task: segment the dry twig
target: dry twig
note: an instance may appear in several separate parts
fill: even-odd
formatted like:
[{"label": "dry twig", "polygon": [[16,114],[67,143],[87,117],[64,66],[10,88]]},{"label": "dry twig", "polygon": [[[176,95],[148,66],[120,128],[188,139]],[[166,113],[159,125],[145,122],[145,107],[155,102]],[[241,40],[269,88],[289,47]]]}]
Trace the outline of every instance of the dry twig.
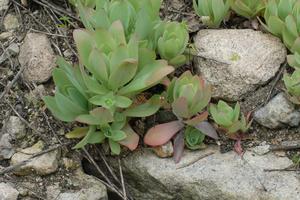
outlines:
[{"label": "dry twig", "polygon": [[176,167],[176,169],[181,169],[189,166],[192,165],[202,159],[209,156],[214,154],[216,152],[210,152],[206,153],[202,155],[201,155],[195,159],[187,163],[180,166]]}]

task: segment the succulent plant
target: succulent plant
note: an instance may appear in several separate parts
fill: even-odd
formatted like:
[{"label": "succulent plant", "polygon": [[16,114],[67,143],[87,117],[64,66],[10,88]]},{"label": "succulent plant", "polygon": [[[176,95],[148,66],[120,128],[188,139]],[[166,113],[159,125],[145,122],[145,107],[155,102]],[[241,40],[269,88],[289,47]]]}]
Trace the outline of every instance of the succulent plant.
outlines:
[{"label": "succulent plant", "polygon": [[217,105],[213,104],[210,105],[209,110],[210,113],[213,119],[218,126],[222,129],[226,131],[226,132],[229,136],[240,132],[244,133],[250,128],[251,124],[245,117],[245,116],[240,114],[240,106],[237,102],[233,110],[232,106],[231,108],[225,101],[220,100]]},{"label": "succulent plant", "polygon": [[179,66],[185,63],[186,62],[186,58],[183,54],[187,46],[189,39],[189,35],[186,24],[182,22],[183,23],[173,22],[161,22],[158,29],[156,34],[160,35],[159,39],[155,39],[157,42],[157,50],[161,57],[164,59],[168,60],[171,65],[175,66]]},{"label": "succulent plant", "polygon": [[229,0],[231,8],[234,11],[239,15],[249,19],[256,17],[258,15],[264,10],[266,2],[265,0]]},{"label": "succulent plant", "polygon": [[198,113],[200,113],[208,104],[210,100],[211,96],[211,86],[206,84],[202,78],[198,76],[193,76],[190,71],[187,71],[178,78],[174,77],[167,90],[167,99],[171,104],[173,113],[180,119],[190,119]]},{"label": "succulent plant", "polygon": [[289,65],[296,69],[300,69],[300,54],[296,51],[295,53],[287,56],[287,61]]},{"label": "succulent plant", "polygon": [[[79,66],[73,67],[62,59],[57,60],[60,68],[55,69],[53,73],[53,77],[56,87],[55,97],[45,97],[44,100],[47,106],[58,119],[68,122],[76,121],[89,125],[86,129],[85,136],[82,140],[75,148],[79,148],[88,143],[92,143],[90,138],[95,138],[95,134],[99,136],[97,142],[101,134],[107,137],[113,153],[118,153],[117,143],[123,144],[132,149],[137,146],[138,137],[131,132],[131,136],[124,137],[123,128],[126,127],[127,117],[144,117],[154,114],[160,107],[160,95],[154,95],[146,102],[142,104],[137,104],[133,103],[134,97],[147,89],[159,83],[163,78],[175,69],[168,65],[165,60],[155,60],[155,53],[147,49],[139,48],[137,37],[132,37],[127,44],[122,24],[119,20],[112,24],[108,30],[104,29],[98,29],[95,31],[91,31],[80,29],[74,31],[74,38],[78,50],[80,63]],[[128,137],[132,139],[133,144],[128,141]]]},{"label": "succulent plant", "polygon": [[292,75],[285,74],[283,78],[284,83],[287,89],[287,91],[290,96],[290,100],[294,103],[298,105],[300,104],[300,70],[295,70]]},{"label": "succulent plant", "polygon": [[188,126],[185,130],[184,134],[185,138],[185,143],[188,148],[192,150],[200,149],[204,147],[203,140],[204,142],[205,136],[200,130],[199,130],[191,126]]},{"label": "succulent plant", "polygon": [[265,18],[266,25],[263,24],[266,29],[273,34],[279,37],[282,37],[282,33],[284,29],[286,20],[286,17],[294,12],[294,8],[297,1],[298,0],[268,0],[265,11],[264,16],[264,20]]},{"label": "succulent plant", "polygon": [[[139,46],[155,50],[159,53],[162,58],[168,60],[169,63],[177,66],[183,64],[186,60],[184,55],[182,55],[186,48],[189,38],[186,25],[184,23],[172,22],[162,22],[159,15],[161,0],[102,0],[97,3],[96,8],[87,7],[78,2],[78,8],[79,14],[86,28],[90,30],[94,30],[100,28],[108,29],[114,21],[119,20],[122,22],[125,32],[125,37],[128,42],[133,34],[134,35],[138,36]],[[172,47],[169,46],[171,42]]]},{"label": "succulent plant", "polygon": [[230,6],[228,0],[197,0],[199,1],[193,0],[193,6],[195,11],[197,15],[201,17],[202,22],[209,27],[215,28],[219,27],[222,21],[227,17]]},{"label": "succulent plant", "polygon": [[[79,2],[77,5],[78,11],[82,21],[86,28],[90,30],[100,28],[107,28],[115,21],[120,20],[123,25],[127,39],[129,39],[132,34],[136,33],[141,41],[148,43],[147,41],[152,35],[154,27],[160,20],[159,15],[159,11],[161,3],[161,0],[101,0],[97,2],[95,8],[85,6]],[[148,45],[151,46],[151,44]]]},{"label": "succulent plant", "polygon": [[[197,76],[193,76],[190,71],[187,71],[178,78],[175,77],[169,85],[167,91],[166,95],[167,102],[171,105],[172,111],[177,117],[179,119],[167,123],[156,125],[148,130],[144,138],[144,143],[150,146],[159,146],[164,144],[175,137],[174,148],[175,152],[182,152],[184,145],[184,137],[179,136],[184,133],[182,130],[186,127],[190,127],[186,132],[186,139],[187,143],[191,148],[196,147],[201,143],[200,141],[202,136],[200,133],[207,135],[217,140],[218,136],[215,130],[206,120],[208,116],[208,112],[204,111],[204,109],[209,103],[211,96],[211,87],[205,84],[204,80]],[[181,156],[174,154],[176,162],[179,161]],[[196,133],[194,129],[198,130],[200,131]],[[178,147],[181,149],[178,151]]]}]

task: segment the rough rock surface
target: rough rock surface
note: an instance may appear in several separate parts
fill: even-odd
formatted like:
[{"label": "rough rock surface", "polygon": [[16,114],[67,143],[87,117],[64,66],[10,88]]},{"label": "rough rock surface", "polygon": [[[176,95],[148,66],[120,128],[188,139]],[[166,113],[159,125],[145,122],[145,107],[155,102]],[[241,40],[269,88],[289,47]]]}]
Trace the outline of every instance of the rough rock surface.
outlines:
[{"label": "rough rock surface", "polygon": [[263,126],[274,129],[275,128],[279,128],[287,125],[295,127],[299,125],[300,121],[300,110],[296,110],[295,105],[290,102],[286,97],[284,93],[279,93],[279,94],[269,101],[268,104],[258,110],[254,113],[254,118],[257,122]]},{"label": "rough rock surface", "polygon": [[0,0],[0,11],[6,10],[8,7],[9,0]]},{"label": "rough rock surface", "polygon": [[52,71],[55,66],[56,57],[52,49],[49,41],[46,35],[42,34],[34,33],[28,33],[23,44],[20,49],[19,60],[21,66],[25,66],[25,69],[23,73],[23,77],[25,81],[41,83],[47,81],[51,76]]},{"label": "rough rock surface", "polygon": [[75,173],[73,177],[70,181],[77,189],[70,190],[62,192],[60,189],[59,183],[55,183],[54,185],[50,186],[47,187],[47,199],[50,200],[56,199],[57,200],[108,200],[106,188],[102,183],[95,178],[91,176],[84,174],[81,169],[78,169]]},{"label": "rough rock surface", "polygon": [[212,29],[208,30],[200,30],[195,38],[195,45],[199,55],[196,60],[198,68],[201,74],[213,87],[213,97],[221,98],[234,101],[239,100],[247,93],[253,91],[259,86],[264,84],[274,76],[278,70],[281,63],[283,63],[286,57],[286,49],[279,39],[269,34],[265,34],[261,32],[248,29],[239,30],[235,29],[215,30]]},{"label": "rough rock surface", "polygon": [[0,182],[0,199],[3,200],[17,200],[18,198],[19,192],[9,184],[7,183],[2,182],[1,184]]},{"label": "rough rock surface", "polygon": [[[55,150],[48,153],[43,154],[34,158],[26,164],[19,169],[19,170],[14,172],[15,174],[20,175],[27,175],[33,172],[34,172],[40,175],[45,175],[50,174],[56,171],[58,167],[58,162],[60,156],[60,152],[59,150]],[[11,165],[14,165],[23,161],[27,160],[33,155],[42,151],[44,146],[43,142],[39,142],[37,143],[31,147],[24,149],[19,152],[14,154],[11,159]]]},{"label": "rough rock surface", "polygon": [[[261,156],[256,155],[251,152],[246,152],[243,161],[235,152],[230,152],[223,154],[219,153],[219,148],[210,146],[207,150],[190,152],[186,151],[183,158],[180,163],[176,165],[172,158],[168,159],[163,159],[159,158],[148,149],[134,153],[122,160],[123,171],[130,191],[135,199],[140,200],[148,199],[155,200],[181,199],[182,200],[222,200],[291,200],[300,199],[300,175],[294,172],[264,172],[263,169],[275,169],[287,167],[293,163],[287,157],[277,157],[271,153]],[[210,152],[215,152],[215,153],[200,160],[198,158]],[[118,163],[114,160],[110,160],[111,164]]]},{"label": "rough rock surface", "polygon": [[3,22],[5,30],[10,31],[16,29],[20,26],[18,19],[15,15],[9,14],[8,13],[5,17]]}]

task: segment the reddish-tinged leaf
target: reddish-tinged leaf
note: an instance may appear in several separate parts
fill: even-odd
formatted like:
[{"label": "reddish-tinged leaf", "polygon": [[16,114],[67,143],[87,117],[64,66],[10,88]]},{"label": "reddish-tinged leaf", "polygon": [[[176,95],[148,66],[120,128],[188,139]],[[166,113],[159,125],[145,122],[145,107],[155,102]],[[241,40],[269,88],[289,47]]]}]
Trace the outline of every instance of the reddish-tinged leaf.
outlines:
[{"label": "reddish-tinged leaf", "polygon": [[191,126],[194,126],[198,124],[207,119],[208,115],[208,112],[206,111],[198,115],[191,119],[185,121],[183,122]]},{"label": "reddish-tinged leaf", "polygon": [[113,116],[111,112],[107,109],[102,107],[97,107],[99,108],[96,108],[91,111],[90,110],[90,114],[98,119],[102,122],[105,123],[113,122]]},{"label": "reddish-tinged leaf", "polygon": [[183,97],[179,97],[179,98],[175,100],[172,104],[172,108],[173,112],[177,117],[183,118],[187,118],[191,117],[189,115],[188,103],[187,99]]},{"label": "reddish-tinged leaf", "polygon": [[173,121],[171,122],[166,123],[158,125],[157,125],[150,129],[146,134],[144,138],[144,143],[151,146],[157,146],[162,145],[169,141],[174,135],[184,127],[184,125],[182,122],[178,121]]},{"label": "reddish-tinged leaf", "polygon": [[218,139],[219,138],[217,133],[215,129],[210,123],[206,121],[203,121],[201,122],[193,127],[195,127],[195,128],[199,130],[204,134],[214,139]]},{"label": "reddish-tinged leaf", "polygon": [[182,157],[184,150],[184,131],[182,130],[177,134],[176,135],[174,139],[174,152],[173,156],[175,163],[179,163]]},{"label": "reddish-tinged leaf", "polygon": [[132,151],[136,149],[138,145],[139,141],[139,137],[130,126],[130,125],[127,124],[123,129],[123,131],[126,133],[127,137],[123,140],[118,142],[122,145],[125,146],[131,150]]}]

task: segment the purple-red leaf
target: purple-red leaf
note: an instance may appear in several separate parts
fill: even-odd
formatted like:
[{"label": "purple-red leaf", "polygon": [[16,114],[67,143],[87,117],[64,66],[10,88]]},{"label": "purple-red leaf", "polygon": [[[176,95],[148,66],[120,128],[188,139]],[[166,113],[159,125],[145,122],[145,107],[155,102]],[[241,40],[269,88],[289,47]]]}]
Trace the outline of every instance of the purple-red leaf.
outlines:
[{"label": "purple-red leaf", "polygon": [[174,152],[173,156],[175,163],[179,163],[182,157],[184,150],[184,131],[182,130],[177,134],[176,135],[174,139],[174,145],[173,150],[174,148]]},{"label": "purple-red leaf", "polygon": [[139,137],[130,126],[130,125],[127,124],[123,129],[124,133],[125,132],[127,136],[124,140],[119,141],[120,144],[127,147],[128,148],[132,151],[136,149],[138,145],[139,141]]},{"label": "purple-red leaf", "polygon": [[173,121],[166,123],[157,125],[148,130],[144,138],[144,143],[150,146],[159,146],[164,144],[170,140],[174,135],[184,127],[184,124],[179,121]]},{"label": "purple-red leaf", "polygon": [[193,127],[195,127],[195,128],[199,130],[204,134],[214,139],[218,139],[219,138],[217,133],[215,129],[210,123],[206,121],[203,121],[201,122]]},{"label": "purple-red leaf", "polygon": [[242,156],[244,152],[241,144],[241,140],[240,139],[236,141],[234,145],[234,151],[240,156]]}]

